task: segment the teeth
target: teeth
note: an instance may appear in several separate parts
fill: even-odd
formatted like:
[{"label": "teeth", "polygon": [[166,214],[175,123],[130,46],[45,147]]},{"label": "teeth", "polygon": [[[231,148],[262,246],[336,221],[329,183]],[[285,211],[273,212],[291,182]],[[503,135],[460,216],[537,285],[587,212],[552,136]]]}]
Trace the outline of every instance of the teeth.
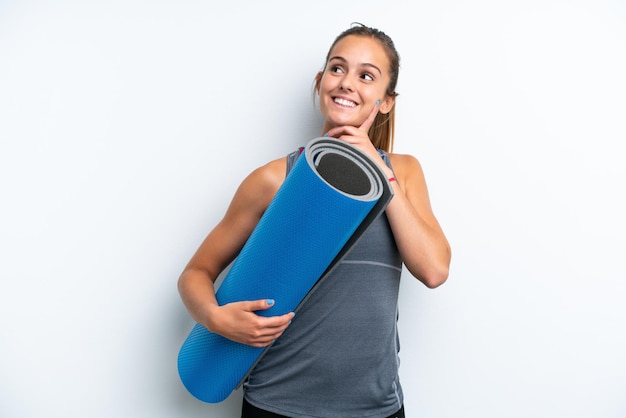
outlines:
[{"label": "teeth", "polygon": [[344,106],[351,107],[355,107],[356,105],[354,102],[340,98],[335,98],[334,101],[336,103]]}]

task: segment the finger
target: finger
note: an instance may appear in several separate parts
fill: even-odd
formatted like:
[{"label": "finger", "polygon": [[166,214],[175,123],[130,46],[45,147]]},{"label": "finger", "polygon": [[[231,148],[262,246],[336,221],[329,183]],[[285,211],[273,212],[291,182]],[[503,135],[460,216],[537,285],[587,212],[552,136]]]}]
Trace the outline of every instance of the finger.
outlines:
[{"label": "finger", "polygon": [[264,347],[271,344],[283,334],[286,329],[290,324],[293,317],[293,313],[289,313],[281,316],[263,318],[264,325],[262,329],[259,330],[258,334],[249,341],[248,344],[258,347]]},{"label": "finger", "polygon": [[274,335],[282,333],[286,329],[288,328],[291,323],[292,315],[286,313],[286,315],[267,317],[257,317],[256,327],[257,337],[265,337]]},{"label": "finger", "polygon": [[[287,327],[292,319],[296,315],[292,312],[281,315],[267,316],[265,315],[261,316],[257,316],[257,319],[259,326],[274,332],[279,329],[283,329]],[[276,303],[273,299],[261,299],[263,300],[252,301],[248,302],[244,309],[250,312],[256,312],[269,309]]]},{"label": "finger", "polygon": [[341,126],[333,128],[332,129],[328,131],[329,135],[334,138],[338,138],[338,139],[344,136],[353,136],[357,135],[360,128],[355,127],[353,126],[347,125],[345,126]]},{"label": "finger", "polygon": [[266,339],[251,341],[245,344],[258,348],[263,348],[269,346],[275,342],[280,336],[281,334],[277,335]]},{"label": "finger", "polygon": [[366,119],[361,125],[359,128],[360,129],[365,131],[368,132],[375,119],[377,114],[378,114],[378,105],[379,103],[378,99],[375,106],[372,110]]},{"label": "finger", "polygon": [[288,313],[283,315],[277,316],[268,317],[264,318],[266,322],[265,323],[265,327],[272,330],[283,330],[287,328],[291,322],[294,316],[294,313]]},{"label": "finger", "polygon": [[276,302],[272,299],[264,299],[260,300],[252,301],[248,302],[247,307],[246,307],[248,311],[253,311],[266,310],[272,307],[275,303]]}]

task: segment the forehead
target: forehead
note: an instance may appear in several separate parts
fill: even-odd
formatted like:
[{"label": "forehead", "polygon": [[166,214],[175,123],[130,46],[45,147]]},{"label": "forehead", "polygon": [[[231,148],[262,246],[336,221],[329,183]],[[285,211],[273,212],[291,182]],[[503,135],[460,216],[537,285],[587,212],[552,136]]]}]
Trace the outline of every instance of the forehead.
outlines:
[{"label": "forehead", "polygon": [[387,71],[390,67],[390,61],[385,49],[379,40],[368,36],[348,35],[340,40],[334,45],[329,54],[329,59],[340,57],[351,63],[358,65],[367,64],[373,64],[383,71]]}]

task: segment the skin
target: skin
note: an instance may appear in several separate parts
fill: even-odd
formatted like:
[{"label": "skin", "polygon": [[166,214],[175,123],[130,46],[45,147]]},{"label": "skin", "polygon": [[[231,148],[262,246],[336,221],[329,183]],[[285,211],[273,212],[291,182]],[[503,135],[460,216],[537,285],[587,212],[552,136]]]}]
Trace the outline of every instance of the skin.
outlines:
[{"label": "skin", "polygon": [[[389,83],[389,60],[382,45],[373,38],[350,35],[339,41],[333,49],[324,71],[317,74],[316,89],[319,96],[320,110],[325,120],[322,133],[345,141],[361,149],[374,159],[388,176],[397,178],[391,183],[396,193],[385,211],[405,267],[415,277],[431,289],[439,286],[447,279],[451,255],[450,247],[440,226],[432,211],[424,175],[418,160],[409,155],[389,154],[394,173],[388,168],[372,144],[367,133],[377,113],[388,113],[395,104],[395,98],[384,93]],[[240,185],[223,218],[208,235],[193,256],[179,278],[178,287],[182,300],[193,318],[209,330],[232,340],[257,347],[268,346],[285,331],[293,317],[293,313],[270,317],[259,316],[255,312],[272,307],[268,300],[244,301],[219,306],[215,297],[214,283],[218,276],[236,257],[285,178],[286,158],[280,158],[254,170]]]}]

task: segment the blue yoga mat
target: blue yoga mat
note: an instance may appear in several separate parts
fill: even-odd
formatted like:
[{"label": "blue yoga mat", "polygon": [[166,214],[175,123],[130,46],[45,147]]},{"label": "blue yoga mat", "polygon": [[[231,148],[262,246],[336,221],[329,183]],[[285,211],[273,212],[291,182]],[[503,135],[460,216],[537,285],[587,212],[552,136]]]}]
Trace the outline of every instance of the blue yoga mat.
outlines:
[{"label": "blue yoga mat", "polygon": [[[393,191],[384,173],[369,157],[355,147],[337,139],[324,137],[311,140],[307,145],[266,210],[217,290],[216,297],[220,305],[238,301],[266,299],[274,299],[275,303],[270,309],[257,312],[264,316],[282,315],[297,309],[355,243],[375,218],[383,212],[393,195]],[[221,402],[243,383],[267,348],[258,348],[231,341],[196,324],[182,345],[178,357],[179,376],[186,389],[199,400],[210,403]]]}]

